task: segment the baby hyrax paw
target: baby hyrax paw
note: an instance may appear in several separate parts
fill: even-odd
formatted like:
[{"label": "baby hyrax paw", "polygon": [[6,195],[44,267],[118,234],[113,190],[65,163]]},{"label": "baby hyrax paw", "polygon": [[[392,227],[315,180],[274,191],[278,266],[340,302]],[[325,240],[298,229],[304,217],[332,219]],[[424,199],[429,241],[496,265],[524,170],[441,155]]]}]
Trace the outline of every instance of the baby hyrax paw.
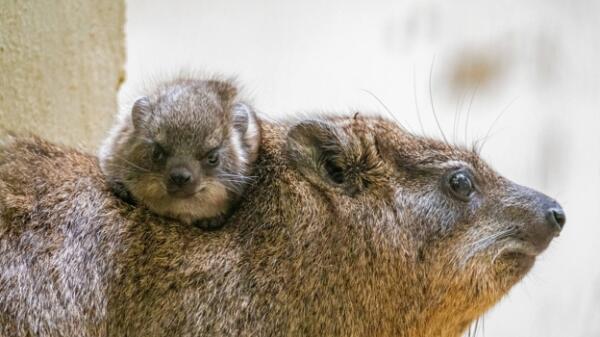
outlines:
[{"label": "baby hyrax paw", "polygon": [[132,195],[126,187],[122,182],[114,181],[109,182],[110,185],[113,193],[120,199],[125,202],[129,204],[134,205],[136,204],[135,200]]},{"label": "baby hyrax paw", "polygon": [[219,215],[214,217],[202,219],[194,220],[193,225],[199,228],[210,231],[215,230],[222,228],[225,223],[226,217],[223,213]]}]

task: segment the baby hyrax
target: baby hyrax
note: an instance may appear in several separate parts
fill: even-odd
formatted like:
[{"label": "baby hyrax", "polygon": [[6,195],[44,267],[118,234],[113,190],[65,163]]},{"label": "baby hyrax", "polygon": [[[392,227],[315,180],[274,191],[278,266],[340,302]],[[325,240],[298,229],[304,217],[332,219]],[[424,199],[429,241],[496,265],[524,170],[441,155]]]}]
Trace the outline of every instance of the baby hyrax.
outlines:
[{"label": "baby hyrax", "polygon": [[142,204],[158,215],[177,219],[185,223],[207,228],[219,227],[222,221],[243,191],[249,180],[249,172],[258,150],[260,138],[257,118],[252,108],[239,100],[237,88],[231,82],[216,80],[178,79],[160,84],[147,96],[140,98],[134,103],[130,113],[116,125],[100,151],[100,165],[115,193],[125,200]]}]

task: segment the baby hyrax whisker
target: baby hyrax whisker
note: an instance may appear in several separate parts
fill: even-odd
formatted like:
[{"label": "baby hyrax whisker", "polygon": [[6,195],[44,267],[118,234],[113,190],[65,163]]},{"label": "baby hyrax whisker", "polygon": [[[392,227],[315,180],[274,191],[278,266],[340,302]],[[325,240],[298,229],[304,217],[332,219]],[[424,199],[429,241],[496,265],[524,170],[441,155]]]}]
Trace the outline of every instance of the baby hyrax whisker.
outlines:
[{"label": "baby hyrax whisker", "polygon": [[120,155],[115,155],[115,157],[119,160],[116,162],[112,164],[114,165],[118,165],[120,161],[121,162],[127,164],[127,165],[145,172],[151,173],[152,172],[148,169],[140,166],[128,160],[124,157]]}]

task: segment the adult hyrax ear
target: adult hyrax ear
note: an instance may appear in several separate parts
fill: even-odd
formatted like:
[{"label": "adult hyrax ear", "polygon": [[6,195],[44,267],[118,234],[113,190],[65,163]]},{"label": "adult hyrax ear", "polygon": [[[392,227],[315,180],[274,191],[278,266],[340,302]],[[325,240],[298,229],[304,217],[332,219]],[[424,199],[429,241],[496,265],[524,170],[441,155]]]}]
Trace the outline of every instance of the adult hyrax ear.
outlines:
[{"label": "adult hyrax ear", "polygon": [[132,108],[131,114],[133,125],[135,129],[139,129],[143,125],[150,119],[152,112],[150,101],[148,97],[145,96],[135,101]]},{"label": "adult hyrax ear", "polygon": [[352,162],[349,157],[348,148],[348,136],[338,127],[327,122],[321,121],[306,121],[298,124],[291,128],[288,134],[287,142],[288,154],[290,161],[301,173],[313,183],[320,185],[326,185],[341,188],[349,194],[354,194],[357,190],[355,179],[348,174],[351,168],[348,164]]}]

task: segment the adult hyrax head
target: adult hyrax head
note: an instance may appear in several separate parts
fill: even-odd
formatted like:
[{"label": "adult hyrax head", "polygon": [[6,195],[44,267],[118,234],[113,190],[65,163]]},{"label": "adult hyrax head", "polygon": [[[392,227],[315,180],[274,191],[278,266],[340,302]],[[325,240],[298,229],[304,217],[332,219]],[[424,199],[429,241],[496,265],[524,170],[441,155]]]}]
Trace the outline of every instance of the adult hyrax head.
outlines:
[{"label": "adult hyrax head", "polygon": [[130,113],[119,121],[100,153],[101,167],[118,194],[132,198],[158,214],[181,220],[187,223],[197,220],[217,217],[227,213],[232,204],[243,191],[248,179],[247,175],[258,148],[259,133],[255,114],[248,105],[240,101],[237,87],[229,81],[188,78],[178,78],[161,83],[148,94],[135,102]]},{"label": "adult hyrax head", "polygon": [[[290,209],[290,218],[298,217],[297,212],[310,213],[307,233],[318,231],[315,242],[329,241],[330,246],[322,247],[315,259],[317,264],[334,265],[333,269],[346,267],[347,281],[362,290],[353,294],[370,315],[380,310],[377,317],[389,317],[388,327],[383,319],[373,327],[374,331],[392,330],[393,322],[404,322],[399,326],[406,328],[419,326],[420,336],[454,336],[499,299],[530,270],[536,258],[561,231],[565,223],[565,213],[558,203],[544,194],[516,184],[498,174],[485,163],[476,152],[438,141],[413,135],[384,119],[358,116],[354,118],[337,117],[301,122],[289,130],[286,150],[293,173],[289,181],[297,195],[299,205]],[[328,257],[330,253],[340,257]]]}]

